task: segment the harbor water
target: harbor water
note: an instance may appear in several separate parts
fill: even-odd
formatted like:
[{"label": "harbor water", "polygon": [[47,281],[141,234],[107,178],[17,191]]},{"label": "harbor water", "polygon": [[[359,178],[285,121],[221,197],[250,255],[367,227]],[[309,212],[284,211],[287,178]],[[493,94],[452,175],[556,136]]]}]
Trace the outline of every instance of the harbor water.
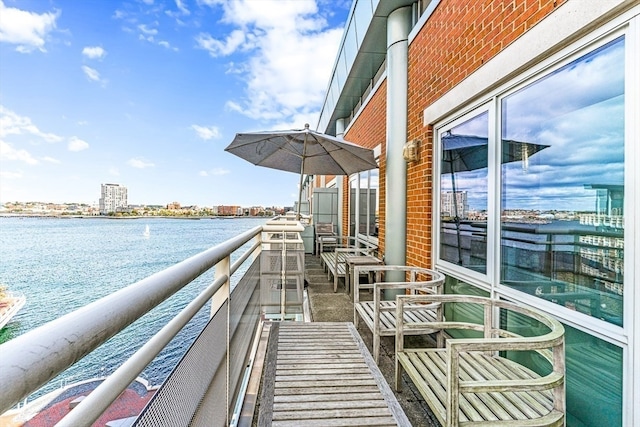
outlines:
[{"label": "harbor water", "polygon": [[[177,263],[256,226],[264,224],[267,220],[260,218],[209,219],[205,218],[196,220],[159,218],[120,219],[102,218],[46,218],[0,217],[0,283],[12,291],[22,292],[28,298],[25,306],[0,333],[0,344]],[[71,382],[107,375],[115,370],[174,315],[213,280],[213,269],[186,287],[170,300],[160,305],[47,385],[36,396]],[[141,375],[153,385],[161,384],[206,322],[209,314],[208,303],[189,324],[147,368]]]}]

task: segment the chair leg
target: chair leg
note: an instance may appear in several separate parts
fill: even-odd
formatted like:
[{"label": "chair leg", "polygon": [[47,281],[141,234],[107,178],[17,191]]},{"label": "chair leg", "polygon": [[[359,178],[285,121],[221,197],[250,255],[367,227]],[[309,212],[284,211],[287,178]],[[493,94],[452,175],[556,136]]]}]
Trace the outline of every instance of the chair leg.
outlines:
[{"label": "chair leg", "polygon": [[376,363],[377,365],[379,361],[380,345],[380,337],[379,335],[374,333],[373,336],[373,343],[374,359]]}]

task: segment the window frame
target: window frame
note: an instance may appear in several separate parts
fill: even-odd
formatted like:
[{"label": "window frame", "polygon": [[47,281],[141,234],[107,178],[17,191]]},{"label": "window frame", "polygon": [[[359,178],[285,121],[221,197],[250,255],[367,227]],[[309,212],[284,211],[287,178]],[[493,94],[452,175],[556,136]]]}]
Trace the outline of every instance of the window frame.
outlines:
[{"label": "window frame", "polygon": [[488,153],[495,151],[496,133],[491,131],[496,119],[495,102],[490,100],[479,105],[452,120],[439,125],[434,132],[435,137],[434,150],[434,170],[436,170],[434,182],[434,218],[437,222],[437,226],[434,226],[434,254],[433,258],[439,270],[466,281],[471,280],[473,284],[491,293],[495,271],[493,267],[495,263],[496,251],[495,245],[496,223],[491,217],[490,213],[495,203],[496,192],[493,183],[496,172],[495,157],[488,155],[487,186],[487,250],[486,273],[477,272],[440,258],[441,240],[441,178],[441,164],[443,155],[440,142],[442,135],[451,129],[486,112],[488,116]]}]

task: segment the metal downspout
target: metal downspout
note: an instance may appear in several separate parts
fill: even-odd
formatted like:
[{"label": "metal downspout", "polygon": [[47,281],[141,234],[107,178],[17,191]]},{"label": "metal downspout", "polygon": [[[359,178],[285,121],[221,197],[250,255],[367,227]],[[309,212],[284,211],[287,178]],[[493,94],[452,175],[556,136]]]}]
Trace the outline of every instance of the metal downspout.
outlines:
[{"label": "metal downspout", "polygon": [[[387,127],[386,164],[386,196],[385,217],[386,221],[385,236],[385,264],[392,265],[406,265],[406,247],[407,181],[407,173],[406,164],[402,154],[403,148],[407,138],[408,58],[408,37],[411,27],[412,8],[409,6],[400,8],[392,12],[387,19],[387,106],[386,123]],[[395,277],[390,274],[386,281],[403,281],[404,277],[401,272],[401,277]],[[398,292],[386,291],[384,299],[393,299]]]},{"label": "metal downspout", "polygon": [[[343,205],[344,207],[343,198],[343,186],[344,176],[336,176],[336,185],[338,197],[338,210],[337,229],[338,235],[344,235],[349,234],[344,232],[343,227]],[[345,126],[344,127],[345,119],[340,117],[336,122],[336,137],[343,139],[344,136]]]}]

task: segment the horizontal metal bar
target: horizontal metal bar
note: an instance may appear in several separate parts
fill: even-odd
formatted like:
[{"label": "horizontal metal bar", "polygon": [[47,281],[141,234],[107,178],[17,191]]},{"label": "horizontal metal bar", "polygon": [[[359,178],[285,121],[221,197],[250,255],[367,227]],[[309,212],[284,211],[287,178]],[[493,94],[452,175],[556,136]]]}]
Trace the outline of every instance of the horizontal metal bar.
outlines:
[{"label": "horizontal metal bar", "polygon": [[260,242],[259,240],[254,243],[252,247],[247,251],[235,262],[233,264],[230,268],[230,275],[233,275],[249,256],[251,256],[261,245],[261,240]]}]

